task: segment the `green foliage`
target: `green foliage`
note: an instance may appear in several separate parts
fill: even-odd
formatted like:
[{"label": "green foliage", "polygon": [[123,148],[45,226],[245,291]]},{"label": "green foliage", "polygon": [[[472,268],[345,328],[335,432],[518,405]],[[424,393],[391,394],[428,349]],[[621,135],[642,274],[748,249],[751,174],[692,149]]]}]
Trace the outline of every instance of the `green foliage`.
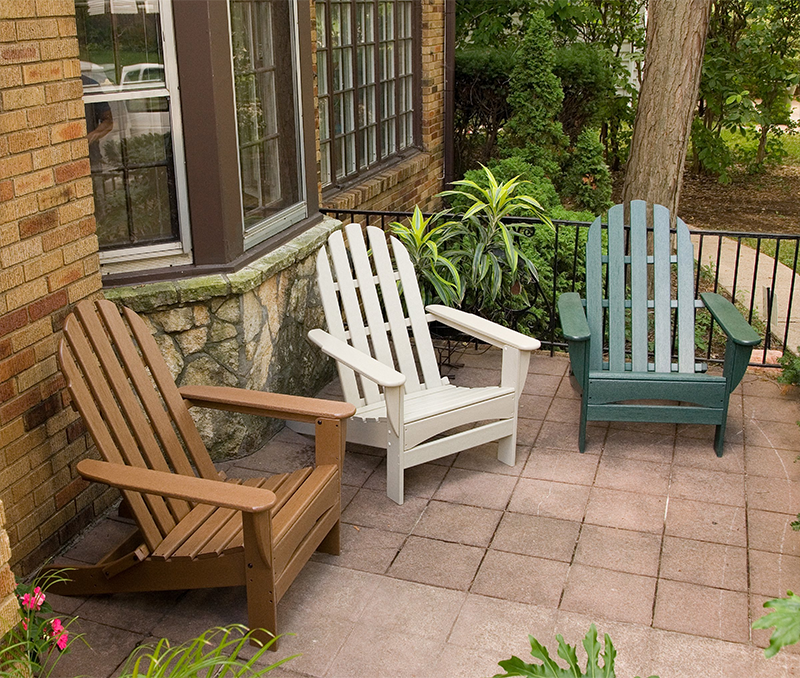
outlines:
[{"label": "green foliage", "polygon": [[201,676],[240,678],[261,676],[298,655],[287,657],[263,668],[258,668],[257,663],[277,639],[273,638],[258,648],[249,660],[238,657],[251,641],[253,632],[240,624],[210,629],[198,637],[178,646],[173,646],[164,637],[154,645],[139,646],[126,661],[120,678],[194,678]]},{"label": "green foliage", "polygon": [[[724,182],[732,161],[743,161],[750,171],[758,171],[767,161],[780,162],[784,144],[775,141],[775,136],[782,133],[781,126],[792,126],[790,119],[790,101],[787,91],[800,81],[797,64],[800,53],[800,0],[720,0],[714,3],[710,20],[700,88],[699,125],[693,125],[693,148],[694,170],[720,176]],[[755,153],[750,158],[738,159],[722,150],[724,130],[735,130],[742,134],[754,135],[756,140]]]},{"label": "green foliage", "polygon": [[597,127],[602,122],[601,115],[609,110],[610,100],[616,97],[617,85],[622,81],[622,66],[620,60],[608,49],[600,45],[580,42],[566,45],[556,50],[555,54],[553,72],[560,80],[563,93],[562,106],[558,118],[573,145],[583,130],[588,126]]},{"label": "green foliage", "polygon": [[[527,194],[535,196],[543,209],[549,211],[561,205],[559,197],[553,184],[545,175],[542,168],[527,162],[521,156],[513,155],[504,159],[492,161],[488,166],[493,175],[498,182],[506,182],[513,179],[518,179],[525,184],[524,189]],[[464,178],[473,182],[485,188],[489,187],[487,175],[483,169],[466,171]],[[463,195],[451,196],[450,203],[454,211],[465,212],[473,201]]]},{"label": "green foliage", "polygon": [[769,658],[775,655],[784,646],[796,643],[800,640],[800,597],[787,590],[787,597],[770,600],[764,603],[764,607],[773,609],[768,613],[751,624],[754,629],[767,629],[774,626],[774,630],[770,638],[769,646],[765,650],[765,656]]},{"label": "green foliage", "polygon": [[14,592],[20,603],[21,621],[4,635],[0,640],[0,675],[12,678],[42,678],[51,675],[61,656],[69,652],[72,644],[78,640],[82,640],[82,636],[70,635],[69,628],[75,619],[68,620],[65,625],[55,614],[47,598],[47,590],[50,586],[67,580],[66,569],[61,569],[37,577],[29,584],[19,584]]},{"label": "green foliage", "polygon": [[463,298],[464,290],[458,270],[450,257],[452,253],[446,247],[464,232],[456,222],[437,223],[442,217],[442,212],[425,218],[419,208],[415,207],[414,212],[407,225],[396,221],[389,225],[393,235],[401,241],[409,253],[420,280],[421,293],[425,304],[437,302],[452,306],[458,305]]},{"label": "green foliage", "polygon": [[512,70],[514,59],[513,51],[505,42],[496,45],[477,48],[470,46],[456,50],[455,59],[455,92],[454,129],[455,171],[460,177],[469,169],[477,167],[481,163],[486,164],[495,154],[500,133],[511,113],[509,102],[509,74]]},{"label": "green foliage", "polygon": [[610,171],[603,158],[603,148],[594,129],[584,129],[579,135],[573,151],[568,158],[565,164],[563,180],[564,191],[567,195],[576,199],[580,206],[596,214],[603,212],[611,206],[612,183]]},{"label": "green foliage", "polygon": [[551,179],[558,176],[560,158],[568,143],[558,119],[564,95],[560,81],[553,71],[555,56],[551,24],[539,10],[531,14],[521,46],[517,53],[510,80],[511,92],[508,100],[512,110],[512,114],[506,126],[508,146],[519,150],[514,153],[521,154],[526,161],[541,167]]},{"label": "green foliage", "polygon": [[798,355],[788,350],[787,349],[778,361],[782,368],[781,373],[778,378],[778,382],[789,385],[800,385],[800,354],[800,347],[798,347]]},{"label": "green foliage", "polygon": [[[568,668],[562,668],[557,661],[550,657],[548,650],[537,639],[530,635],[531,655],[542,663],[530,664],[515,656],[508,660],[498,662],[505,673],[495,675],[494,678],[508,678],[516,676],[551,678],[573,678],[594,677],[615,678],[614,664],[617,653],[608,634],[604,635],[605,647],[598,641],[596,626],[592,623],[583,641],[583,646],[587,653],[586,668],[582,669],[579,663],[575,646],[567,644],[560,633],[556,637],[558,644],[557,655],[567,662]],[[602,656],[602,665],[599,663]]]},{"label": "green foliage", "polygon": [[[500,183],[488,168],[483,167],[486,186],[467,179],[454,182],[456,189],[442,192],[439,196],[465,199],[469,206],[460,217],[464,233],[459,251],[453,255],[465,284],[464,306],[467,310],[495,319],[503,319],[503,308],[515,309],[529,306],[529,290],[538,277],[534,263],[520,250],[518,224],[505,224],[506,218],[525,213],[535,216],[551,226],[545,210],[535,198],[518,190],[526,185],[516,178]],[[496,303],[502,299],[503,306],[499,310]]]}]

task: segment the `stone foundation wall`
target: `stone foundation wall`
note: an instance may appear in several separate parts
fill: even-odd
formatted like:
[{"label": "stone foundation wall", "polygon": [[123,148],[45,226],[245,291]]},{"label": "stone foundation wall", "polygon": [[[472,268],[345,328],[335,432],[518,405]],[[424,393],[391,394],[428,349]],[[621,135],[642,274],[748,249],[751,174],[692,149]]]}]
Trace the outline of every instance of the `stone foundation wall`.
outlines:
[{"label": "stone foundation wall", "polygon": [[6,531],[6,519],[2,501],[0,501],[0,638],[20,620],[20,610],[18,601],[14,593],[16,585],[15,577],[10,568],[9,562],[11,558],[11,553],[8,535]]},{"label": "stone foundation wall", "polygon": [[[327,219],[286,245],[232,275],[216,275],[172,282],[110,289],[105,291],[106,298],[129,307],[144,317],[151,328],[178,385],[224,385],[271,392],[313,395],[334,375],[334,366],[306,337],[308,330],[326,325],[315,279],[315,253],[340,222]],[[259,417],[196,408],[191,411],[212,456],[216,461],[253,453],[284,424]]]}]

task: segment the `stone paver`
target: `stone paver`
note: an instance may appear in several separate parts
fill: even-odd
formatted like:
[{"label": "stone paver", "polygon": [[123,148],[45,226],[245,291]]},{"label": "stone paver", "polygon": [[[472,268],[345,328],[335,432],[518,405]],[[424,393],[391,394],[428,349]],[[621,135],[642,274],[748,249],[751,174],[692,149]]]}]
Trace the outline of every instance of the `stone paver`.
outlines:
[{"label": "stone paver", "polygon": [[[404,505],[398,507],[385,496],[385,458],[382,450],[349,445],[342,487],[342,555],[315,554],[281,600],[278,611],[279,630],[289,633],[269,661],[300,654],[270,674],[276,678],[486,677],[499,671],[497,661],[516,655],[530,661],[528,634],[534,635],[556,656],[556,632],[578,645],[592,622],[611,636],[617,651],[617,676],[661,674],[662,678],[762,678],[800,675],[800,647],[785,648],[774,660],[762,656],[770,634],[749,629],[767,599],[800,589],[800,536],[788,526],[800,509],[800,428],[800,399],[761,375],[748,375],[733,397],[723,458],[713,454],[713,427],[632,423],[590,423],[586,454],[577,452],[579,398],[565,358],[533,355],[518,430],[517,464],[511,468],[496,461],[496,445],[490,444],[408,470]],[[53,673],[54,678],[84,675],[99,678],[115,675],[135,644],[163,637],[180,643],[216,625],[247,622],[244,588],[77,598],[51,597],[60,614],[75,617],[93,649],[76,646]],[[281,471],[309,461],[313,452],[309,441],[285,429],[257,454],[221,465],[230,476],[245,477]],[[132,527],[123,519],[111,518],[95,526],[84,540],[64,554],[70,563],[94,562]],[[500,362],[496,351],[470,352],[458,360],[466,366],[453,372],[455,383],[497,383]],[[325,392],[337,394],[335,382]]]}]

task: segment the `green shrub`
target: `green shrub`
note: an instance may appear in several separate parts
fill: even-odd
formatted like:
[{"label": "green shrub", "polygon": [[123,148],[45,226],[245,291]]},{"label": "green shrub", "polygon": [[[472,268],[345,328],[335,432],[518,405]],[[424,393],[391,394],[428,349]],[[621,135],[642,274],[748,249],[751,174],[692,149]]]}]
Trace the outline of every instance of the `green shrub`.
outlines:
[{"label": "green shrub", "polygon": [[564,167],[563,179],[564,191],[567,195],[576,199],[580,206],[596,214],[606,211],[611,205],[612,183],[610,172],[603,158],[603,148],[596,131],[592,129],[584,129],[578,137],[577,142]]},{"label": "green shrub", "polygon": [[798,347],[798,355],[788,350],[784,354],[778,361],[782,368],[781,373],[778,378],[778,382],[789,385],[796,385],[800,384],[800,354],[800,347]]},{"label": "green shrub", "polygon": [[563,130],[574,144],[583,130],[588,126],[595,127],[601,123],[601,115],[609,106],[609,102],[616,97],[617,84],[620,80],[621,66],[619,58],[615,57],[611,51],[601,45],[582,42],[575,42],[561,47],[555,51],[554,74],[560,79],[564,97],[559,117]]},{"label": "green shrub", "polygon": [[558,176],[560,171],[560,158],[567,145],[567,138],[558,119],[563,99],[563,92],[559,78],[553,72],[555,56],[552,34],[552,26],[540,10],[531,14],[521,46],[516,55],[514,67],[511,73],[509,103],[512,109],[512,114],[505,128],[507,144],[530,163],[542,167],[546,175],[552,179]]}]

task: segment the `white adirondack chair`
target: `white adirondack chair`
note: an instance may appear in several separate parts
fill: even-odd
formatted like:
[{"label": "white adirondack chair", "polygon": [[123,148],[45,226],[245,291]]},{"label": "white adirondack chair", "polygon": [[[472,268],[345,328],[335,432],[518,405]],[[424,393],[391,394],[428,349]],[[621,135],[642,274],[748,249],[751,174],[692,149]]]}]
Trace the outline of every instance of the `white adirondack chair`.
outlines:
[{"label": "white adirondack chair", "polygon": [[[336,361],[345,400],[358,408],[347,426],[347,441],[387,449],[387,496],[400,505],[404,499],[404,469],[489,442],[498,440],[498,459],[508,465],[515,465],[518,403],[527,374],[530,352],[540,347],[539,341],[471,314],[437,304],[424,308],[413,264],[402,243],[390,236],[392,258],[384,231],[375,227],[366,228],[371,252],[367,250],[361,225],[352,223],[331,235],[317,257],[317,276],[329,333],[317,328],[309,332],[309,338]],[[427,323],[435,319],[503,350],[500,386],[469,388],[453,386],[440,373]]]}]

